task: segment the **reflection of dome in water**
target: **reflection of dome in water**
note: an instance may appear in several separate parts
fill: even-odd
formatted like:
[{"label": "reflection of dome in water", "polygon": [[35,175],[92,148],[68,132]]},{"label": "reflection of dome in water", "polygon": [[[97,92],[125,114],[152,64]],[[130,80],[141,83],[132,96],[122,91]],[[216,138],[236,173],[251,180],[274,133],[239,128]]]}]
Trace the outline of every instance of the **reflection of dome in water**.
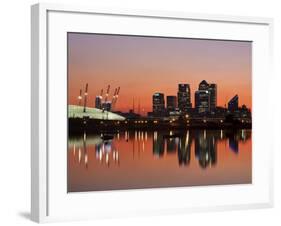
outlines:
[{"label": "reflection of dome in water", "polygon": [[92,108],[86,107],[86,112],[83,112],[84,107],[83,106],[73,105],[68,105],[68,117],[71,118],[79,118],[88,117],[92,119],[111,120],[125,120],[125,118],[117,114],[111,112],[105,111],[100,110],[102,109]]},{"label": "reflection of dome in water", "polygon": [[104,146],[106,154],[107,153],[111,152],[111,146],[112,148],[110,141],[108,144],[107,142]]},{"label": "reflection of dome in water", "polygon": [[[86,139],[86,141],[85,139],[87,145],[98,145],[102,144],[103,140],[101,139],[99,135],[88,135]],[[83,137],[69,137],[69,145],[72,146],[75,144],[76,147],[83,147],[84,144],[82,143],[84,142]]]}]

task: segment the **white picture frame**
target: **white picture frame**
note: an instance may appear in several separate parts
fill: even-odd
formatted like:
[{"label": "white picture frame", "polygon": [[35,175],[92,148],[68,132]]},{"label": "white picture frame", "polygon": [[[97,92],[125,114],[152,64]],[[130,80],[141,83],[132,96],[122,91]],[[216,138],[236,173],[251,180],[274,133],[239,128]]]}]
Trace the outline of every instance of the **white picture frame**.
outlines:
[{"label": "white picture frame", "polygon": [[[270,86],[271,78],[272,39],[273,21],[269,18],[245,17],[218,15],[192,14],[183,12],[171,12],[136,10],[106,9],[40,3],[32,6],[31,15],[32,70],[31,79],[32,96],[31,123],[31,178],[32,182],[31,191],[31,219],[37,222],[45,222],[67,220],[106,218],[124,216],[181,213],[193,211],[205,211],[273,207],[273,158],[272,143],[267,131],[273,128],[272,113],[268,110],[272,107]],[[68,31],[72,31],[124,33],[158,35],[205,38],[241,40],[249,40],[256,43],[253,47],[253,129],[254,133],[253,146],[253,182],[252,186],[240,185],[232,185],[204,187],[135,190],[129,191],[114,191],[80,194],[80,193],[68,195],[65,189],[66,179],[66,168],[63,162],[66,150],[57,149],[63,153],[59,153],[55,160],[53,151],[56,146],[65,148],[66,136],[66,117],[63,122],[64,106],[60,107],[60,103],[64,103],[66,96],[66,86],[65,67],[66,51],[64,34]],[[191,33],[185,33],[178,27],[189,23]],[[159,24],[159,29],[150,29],[147,24]],[[98,22],[106,26],[98,28],[90,26]],[[54,106],[58,107],[58,116],[54,117]],[[113,25],[106,27],[118,19],[120,26]],[[61,136],[62,143],[57,142],[54,136]],[[63,121],[62,125],[54,130],[54,126]],[[166,25],[169,31],[160,28]],[[183,203],[179,201],[179,197],[183,197]],[[115,202],[110,206],[106,206],[109,202]],[[130,27],[132,22],[138,26]],[[64,92],[57,92],[61,87]],[[268,118],[266,122],[261,117]],[[166,197],[164,202],[160,197]],[[80,206],[79,210],[73,207]],[[54,74],[59,76],[54,79]],[[57,165],[60,160],[62,165]],[[263,93],[259,92],[263,87]],[[213,197],[209,197],[210,191]],[[175,195],[172,200],[171,194]],[[57,95],[55,100],[53,95]]]}]

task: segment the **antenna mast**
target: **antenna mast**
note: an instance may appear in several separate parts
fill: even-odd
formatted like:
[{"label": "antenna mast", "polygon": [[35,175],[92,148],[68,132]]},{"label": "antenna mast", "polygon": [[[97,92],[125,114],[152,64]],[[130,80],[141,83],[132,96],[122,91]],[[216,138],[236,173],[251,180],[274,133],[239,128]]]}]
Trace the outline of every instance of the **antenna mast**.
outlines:
[{"label": "antenna mast", "polygon": [[138,114],[140,114],[140,98],[138,101]]},{"label": "antenna mast", "polygon": [[134,102],[134,96],[133,98],[133,114],[134,112],[135,105]]}]

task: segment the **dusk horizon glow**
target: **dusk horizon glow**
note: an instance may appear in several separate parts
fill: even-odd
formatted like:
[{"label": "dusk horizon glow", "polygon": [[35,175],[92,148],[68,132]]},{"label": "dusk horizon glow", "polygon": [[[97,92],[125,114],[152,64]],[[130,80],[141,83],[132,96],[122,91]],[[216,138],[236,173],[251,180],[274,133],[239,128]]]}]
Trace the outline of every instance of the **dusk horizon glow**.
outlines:
[{"label": "dusk horizon glow", "polygon": [[102,34],[72,33],[68,33],[68,104],[77,104],[80,88],[84,92],[86,82],[89,86],[88,95],[88,107],[94,107],[95,97],[100,94],[102,88],[105,94],[108,84],[111,88],[109,98],[111,101],[115,88],[121,87],[117,104],[115,110],[127,112],[133,108],[133,99],[136,112],[140,104],[141,115],[152,111],[152,95],[157,92],[164,93],[166,102],[166,96],[171,95],[177,96],[178,84],[183,83],[190,84],[191,92],[191,99],[192,107],[194,107],[194,96],[200,82],[205,79],[208,83],[217,83],[217,106],[224,107],[231,98],[237,94],[239,97],[239,106],[244,104],[250,109],[252,109],[252,82],[251,78],[252,56],[252,42],[195,39],[141,36],[112,35]]}]

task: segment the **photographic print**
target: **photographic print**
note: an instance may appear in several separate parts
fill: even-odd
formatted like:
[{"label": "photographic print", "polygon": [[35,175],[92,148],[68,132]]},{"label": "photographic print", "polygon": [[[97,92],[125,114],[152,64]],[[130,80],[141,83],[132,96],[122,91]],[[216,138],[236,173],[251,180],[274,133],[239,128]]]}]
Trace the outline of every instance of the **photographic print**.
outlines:
[{"label": "photographic print", "polygon": [[67,106],[68,115],[67,182],[68,192],[119,190],[236,184],[252,184],[252,116],[252,41],[221,40],[185,38],[82,33],[68,32],[67,38],[68,95]]}]

